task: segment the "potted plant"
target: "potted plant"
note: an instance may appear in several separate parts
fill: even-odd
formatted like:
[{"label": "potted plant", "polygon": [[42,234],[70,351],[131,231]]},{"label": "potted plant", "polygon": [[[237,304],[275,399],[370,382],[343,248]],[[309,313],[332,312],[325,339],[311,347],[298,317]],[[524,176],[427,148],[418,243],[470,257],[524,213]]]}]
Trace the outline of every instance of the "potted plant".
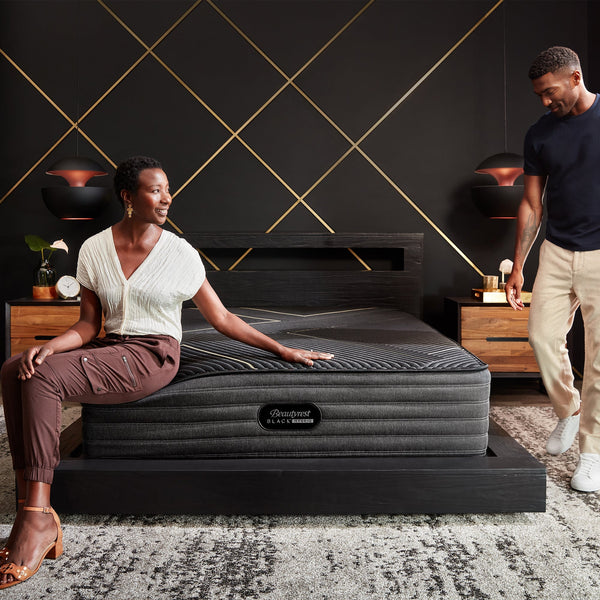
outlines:
[{"label": "potted plant", "polygon": [[[49,260],[55,250],[60,249],[65,250],[68,254],[68,248],[66,244],[62,239],[56,241],[51,244],[39,236],[30,234],[25,236],[25,241],[31,250],[37,252],[41,252],[41,259],[39,265],[34,272],[34,278],[32,295],[34,299],[53,299],[57,298],[57,294],[55,286],[57,281],[57,275]],[[47,255],[43,251],[48,251]]]}]

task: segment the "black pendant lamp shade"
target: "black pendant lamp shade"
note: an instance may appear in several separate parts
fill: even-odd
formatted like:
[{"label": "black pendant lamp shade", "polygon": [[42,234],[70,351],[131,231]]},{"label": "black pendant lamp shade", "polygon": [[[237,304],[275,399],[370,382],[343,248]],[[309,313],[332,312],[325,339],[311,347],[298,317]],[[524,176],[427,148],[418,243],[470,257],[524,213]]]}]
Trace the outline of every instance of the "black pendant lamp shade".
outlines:
[{"label": "black pendant lamp shade", "polygon": [[472,191],[472,196],[475,203],[485,216],[492,219],[516,219],[518,208],[523,195],[524,185],[514,185],[514,181],[523,173],[523,159],[520,155],[512,153],[500,153],[485,159],[474,172],[493,176],[497,183],[493,185],[473,186]]},{"label": "black pendant lamp shade", "polygon": [[87,186],[86,183],[93,177],[107,175],[107,173],[100,164],[90,159],[81,157],[70,157],[59,160],[47,170],[47,174],[63,177],[70,185],[64,186],[42,188],[42,197],[48,209],[57,217],[64,220],[90,220],[99,216],[109,200],[111,191],[107,188]]}]

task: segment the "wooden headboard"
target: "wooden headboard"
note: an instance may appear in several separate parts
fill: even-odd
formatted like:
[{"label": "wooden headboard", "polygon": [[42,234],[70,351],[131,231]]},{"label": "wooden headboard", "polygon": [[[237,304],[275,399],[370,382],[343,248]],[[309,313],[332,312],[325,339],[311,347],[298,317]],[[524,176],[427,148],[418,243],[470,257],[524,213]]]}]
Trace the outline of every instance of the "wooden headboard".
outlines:
[{"label": "wooden headboard", "polygon": [[[371,306],[392,306],[420,317],[422,316],[422,279],[423,233],[378,233],[186,233],[185,238],[204,255],[208,279],[226,306],[285,307],[334,307],[345,308]],[[248,249],[252,251],[238,262]]]}]

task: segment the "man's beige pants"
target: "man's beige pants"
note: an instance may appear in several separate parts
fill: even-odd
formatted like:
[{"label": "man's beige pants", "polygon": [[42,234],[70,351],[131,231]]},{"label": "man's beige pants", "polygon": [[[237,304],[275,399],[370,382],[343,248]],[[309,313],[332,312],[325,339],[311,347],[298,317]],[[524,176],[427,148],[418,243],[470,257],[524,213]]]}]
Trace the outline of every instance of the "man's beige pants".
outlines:
[{"label": "man's beige pants", "polygon": [[576,309],[580,308],[583,319],[585,332],[585,360],[581,398],[581,414],[579,444],[581,452],[600,454],[600,250],[577,252],[566,250],[545,240],[540,248],[539,265],[533,289],[529,321],[529,336],[548,396],[559,419],[571,416],[580,407],[580,395],[574,384],[574,378],[566,344],[566,337],[572,325]]}]

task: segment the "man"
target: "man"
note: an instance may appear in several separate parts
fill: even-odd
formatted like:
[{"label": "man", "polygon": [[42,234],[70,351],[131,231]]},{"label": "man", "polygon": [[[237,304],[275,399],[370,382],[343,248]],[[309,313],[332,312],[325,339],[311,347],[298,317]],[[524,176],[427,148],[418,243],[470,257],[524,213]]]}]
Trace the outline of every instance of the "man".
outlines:
[{"label": "man", "polygon": [[[506,284],[507,300],[515,310],[522,310],[523,265],[540,228],[543,210],[542,198],[544,194],[547,213],[546,237],[540,249],[539,264],[532,295],[529,323],[529,336],[548,395],[559,420],[547,443],[547,451],[556,456],[570,448],[579,429],[580,459],[571,481],[571,487],[580,491],[591,492],[600,490],[600,103],[597,95],[586,90],[577,53],[565,47],[551,47],[536,58],[529,71],[534,91],[548,110],[527,132],[524,147],[524,196],[519,207],[513,271]],[[566,346],[566,337],[579,306],[585,326],[585,366],[581,398],[573,383],[573,374]]]}]

